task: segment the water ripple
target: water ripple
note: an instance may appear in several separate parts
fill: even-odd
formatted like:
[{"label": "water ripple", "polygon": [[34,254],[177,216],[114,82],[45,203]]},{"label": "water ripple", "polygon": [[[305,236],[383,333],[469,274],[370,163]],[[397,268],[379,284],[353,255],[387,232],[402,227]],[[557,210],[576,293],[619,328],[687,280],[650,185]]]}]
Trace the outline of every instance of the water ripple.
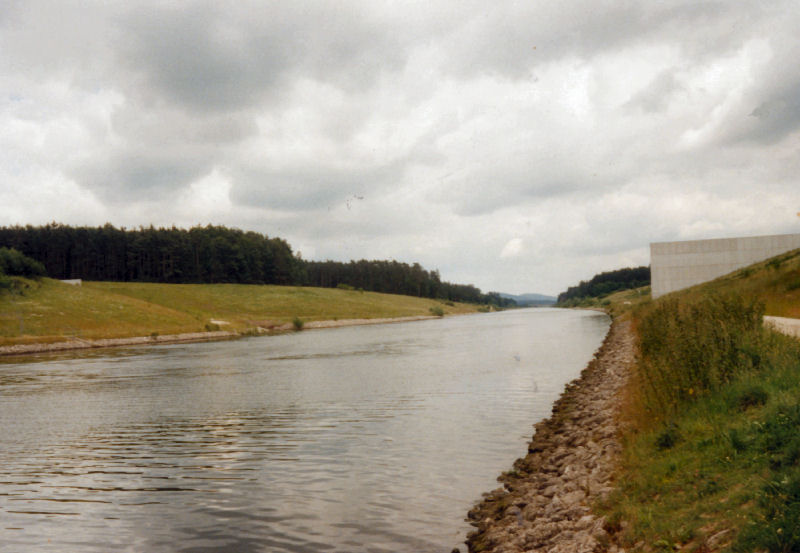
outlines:
[{"label": "water ripple", "polygon": [[482,492],[495,486],[494,477],[522,454],[533,422],[547,415],[563,384],[579,373],[604,335],[608,320],[592,313],[549,310],[521,310],[516,312],[384,326],[346,328],[248,340],[43,357],[34,362],[0,362],[0,514],[4,531],[0,552],[89,551],[208,552],[212,551],[363,552],[446,551],[462,542],[467,528],[463,515]]}]

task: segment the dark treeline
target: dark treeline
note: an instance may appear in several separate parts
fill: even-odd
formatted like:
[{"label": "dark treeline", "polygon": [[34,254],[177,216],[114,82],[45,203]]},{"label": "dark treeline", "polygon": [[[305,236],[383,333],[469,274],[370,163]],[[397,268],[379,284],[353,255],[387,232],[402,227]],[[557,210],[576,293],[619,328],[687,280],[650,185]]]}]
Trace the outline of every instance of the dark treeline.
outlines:
[{"label": "dark treeline", "polygon": [[569,288],[558,296],[558,304],[562,304],[570,300],[592,297],[598,298],[620,290],[636,288],[650,284],[650,268],[646,266],[632,268],[625,268],[613,271],[600,273],[587,282],[582,280],[578,285]]},{"label": "dark treeline", "polygon": [[108,224],[102,227],[72,227],[55,223],[44,226],[0,227],[0,246],[11,247],[42,263],[50,277],[58,279],[82,279],[100,281],[134,281],[176,283],[218,283],[225,282],[250,283],[291,284],[297,280],[299,267],[290,247],[283,239],[265,237],[261,234],[214,226],[196,227],[189,230],[173,228],[142,228],[134,230],[120,229]]},{"label": "dark treeline", "polygon": [[228,283],[302,285],[333,287],[344,285],[365,290],[476,303],[490,303],[500,306],[513,305],[513,301],[504,299],[495,293],[484,294],[472,285],[453,284],[441,281],[437,271],[427,271],[418,264],[409,265],[395,261],[322,262],[305,261],[294,255],[290,245],[282,239],[220,226],[194,227],[190,229],[142,227],[135,229],[116,228],[110,224],[100,227],[75,227],[53,223],[43,226],[29,226],[0,227],[0,247],[12,248],[41,263],[50,277],[58,279],[83,279],[92,281],[129,281],[175,283]]},{"label": "dark treeline", "polygon": [[516,305],[513,300],[502,298],[498,293],[492,292],[485,294],[475,286],[449,283],[441,280],[438,271],[427,271],[417,263],[410,265],[396,261],[360,260],[347,263],[332,261],[310,261],[304,263],[305,283],[312,286],[329,287],[344,286],[379,292],[395,293],[413,296],[435,298],[462,302],[491,304],[502,307]]}]

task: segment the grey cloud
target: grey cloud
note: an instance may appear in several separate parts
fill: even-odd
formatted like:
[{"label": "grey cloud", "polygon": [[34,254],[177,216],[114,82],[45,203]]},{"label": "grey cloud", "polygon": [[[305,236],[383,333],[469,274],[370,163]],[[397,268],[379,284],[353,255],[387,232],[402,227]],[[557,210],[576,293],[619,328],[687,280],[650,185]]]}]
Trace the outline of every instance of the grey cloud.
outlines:
[{"label": "grey cloud", "polygon": [[467,216],[486,215],[509,206],[522,205],[535,205],[546,200],[588,194],[596,195],[622,184],[627,177],[625,167],[605,167],[599,171],[595,158],[601,150],[600,146],[593,147],[583,139],[572,144],[542,146],[541,151],[521,152],[516,156],[490,161],[448,178],[436,195],[437,201],[450,205],[456,214]]},{"label": "grey cloud", "polygon": [[672,97],[675,93],[685,89],[681,83],[676,79],[674,70],[670,69],[662,72],[645,88],[634,95],[624,106],[633,109],[639,109],[647,113],[658,113],[663,111],[667,108]]},{"label": "grey cloud", "polygon": [[171,149],[177,156],[189,149],[203,149],[204,156],[219,155],[224,147],[238,144],[257,133],[259,129],[251,115],[236,113],[220,113],[188,114],[180,110],[160,108],[147,110],[138,105],[127,104],[117,109],[111,117],[111,125],[113,133],[125,140],[130,149],[139,149],[152,148],[163,155],[166,149]]},{"label": "grey cloud", "polygon": [[215,165],[225,161],[230,150],[258,131],[255,123],[249,117],[213,113],[191,117],[173,110],[155,110],[143,112],[136,106],[125,105],[114,113],[111,119],[111,136],[97,136],[97,144],[89,156],[68,171],[71,177],[105,201],[112,202],[145,200],[154,194],[170,194],[189,185],[197,179],[209,173]]},{"label": "grey cloud", "polygon": [[748,140],[766,144],[773,144],[779,141],[789,134],[800,129],[800,77],[784,87],[777,94],[762,102],[750,113],[750,117],[755,119],[755,125],[749,125],[749,130],[739,136],[739,140]]},{"label": "grey cloud", "polygon": [[407,160],[397,160],[390,163],[368,167],[361,166],[345,167],[328,164],[314,164],[278,169],[255,167],[234,167],[228,171],[233,183],[230,200],[241,205],[256,206],[276,210],[287,210],[310,211],[339,207],[355,197],[361,198],[384,192],[386,187],[401,176]]},{"label": "grey cloud", "polygon": [[767,146],[777,143],[790,134],[800,130],[800,66],[795,62],[800,56],[800,42],[794,37],[796,20],[789,18],[776,24],[775,36],[770,36],[769,44],[772,56],[765,65],[755,68],[758,81],[746,89],[745,96],[741,99],[742,109],[734,112],[720,129],[716,142],[726,146],[749,144]]},{"label": "grey cloud", "polygon": [[138,155],[127,152],[120,152],[109,156],[105,162],[85,164],[72,170],[72,176],[93,192],[104,201],[111,204],[153,200],[159,198],[169,198],[173,193],[209,172],[212,168],[209,161],[192,158],[184,159],[169,155],[165,156],[144,152]]},{"label": "grey cloud", "polygon": [[189,4],[186,10],[163,7],[138,8],[126,16],[131,19],[121,22],[119,56],[135,75],[137,85],[144,85],[143,93],[153,95],[156,101],[162,98],[172,103],[199,110],[230,109],[249,106],[264,90],[274,86],[288,66],[288,44],[276,36],[273,44],[261,44],[262,50],[255,48],[251,37],[231,22],[230,35],[225,34],[228,15],[225,10],[215,8],[213,4]]},{"label": "grey cloud", "polygon": [[266,100],[274,103],[287,102],[292,80],[300,76],[309,77],[351,91],[362,90],[370,85],[380,73],[401,67],[405,59],[405,49],[385,23],[368,19],[366,10],[348,9],[339,4],[293,2],[277,4],[246,3],[236,6],[222,6],[212,2],[190,4],[186,9],[152,7],[133,11],[129,22],[122,23],[121,58],[139,80],[145,84],[146,92],[194,110],[230,110],[245,109]]},{"label": "grey cloud", "polygon": [[676,45],[696,58],[711,57],[738,47],[755,19],[765,16],[756,4],[735,6],[725,2],[703,2],[681,1],[650,3],[588,0],[579,2],[545,4],[529,3],[522,5],[501,4],[488,11],[476,7],[470,20],[456,19],[456,26],[445,40],[453,53],[451,64],[443,70],[467,75],[481,73],[502,75],[509,78],[527,80],[539,65],[565,59],[591,60],[608,53],[639,46],[663,43]]}]

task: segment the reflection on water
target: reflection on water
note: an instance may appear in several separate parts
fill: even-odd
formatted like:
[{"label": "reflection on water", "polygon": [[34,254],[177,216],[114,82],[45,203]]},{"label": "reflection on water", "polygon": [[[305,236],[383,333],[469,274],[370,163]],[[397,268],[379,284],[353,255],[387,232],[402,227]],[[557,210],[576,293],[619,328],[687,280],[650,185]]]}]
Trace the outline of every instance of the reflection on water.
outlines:
[{"label": "reflection on water", "polygon": [[112,353],[41,357],[33,361],[0,362],[0,551],[333,551],[448,551],[463,541],[468,526],[462,518],[481,493],[497,486],[493,479],[523,453],[533,423],[546,416],[565,383],[579,374],[609,327],[606,316],[597,313],[544,309],[507,312],[400,324],[325,330],[238,341],[119,350]]}]

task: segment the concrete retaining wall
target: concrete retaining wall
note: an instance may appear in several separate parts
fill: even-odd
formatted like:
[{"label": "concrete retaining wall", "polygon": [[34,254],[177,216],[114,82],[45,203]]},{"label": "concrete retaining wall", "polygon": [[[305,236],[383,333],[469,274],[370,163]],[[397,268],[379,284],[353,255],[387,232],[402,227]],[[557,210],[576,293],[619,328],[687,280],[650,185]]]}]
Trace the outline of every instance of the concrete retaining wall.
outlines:
[{"label": "concrete retaining wall", "polygon": [[800,247],[800,234],[764,236],[672,242],[651,243],[651,289],[653,298],[678,290],[715,279],[738,269]]}]

